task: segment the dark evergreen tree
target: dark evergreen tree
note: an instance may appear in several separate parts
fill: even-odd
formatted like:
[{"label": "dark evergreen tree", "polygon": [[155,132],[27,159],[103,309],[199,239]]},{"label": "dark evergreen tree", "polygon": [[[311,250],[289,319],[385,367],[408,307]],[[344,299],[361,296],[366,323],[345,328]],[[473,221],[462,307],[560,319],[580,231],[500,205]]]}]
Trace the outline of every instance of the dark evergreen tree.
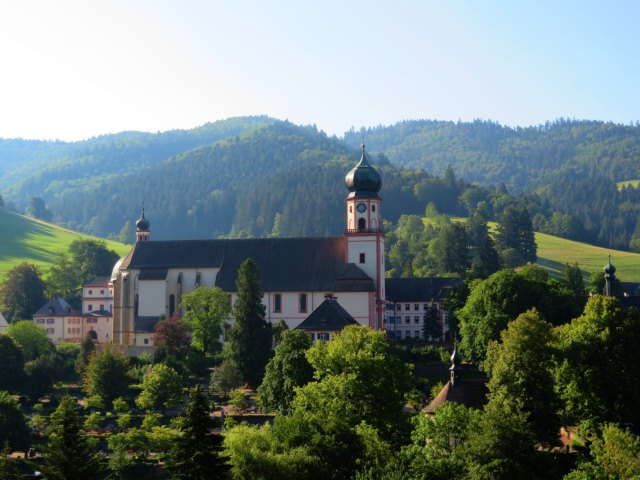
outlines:
[{"label": "dark evergreen tree", "polygon": [[464,275],[470,266],[469,247],[466,230],[463,224],[455,222],[441,228],[435,243],[433,254],[435,263],[440,273],[455,273],[459,275]]},{"label": "dark evergreen tree", "polygon": [[77,401],[69,396],[63,398],[50,418],[51,422],[47,431],[48,441],[46,449],[46,456],[43,468],[45,476],[48,480],[94,479],[98,478],[100,469],[99,458],[97,454],[89,444],[85,436],[81,433],[82,423],[78,413]]},{"label": "dark evergreen tree", "polygon": [[263,293],[261,287],[259,273],[255,262],[251,259],[247,259],[240,266],[237,279],[237,299],[233,307],[234,323],[230,331],[231,347],[232,356],[240,369],[246,382],[251,386],[256,387],[261,384],[265,369],[271,353],[272,337],[271,325],[265,320],[265,308],[262,302]]},{"label": "dark evergreen tree", "polygon": [[566,263],[562,271],[561,280],[562,284],[574,292],[575,296],[580,298],[585,296],[586,294],[582,272],[579,267],[577,262],[572,265]]},{"label": "dark evergreen tree", "polygon": [[88,333],[84,339],[80,346],[80,350],[77,356],[76,361],[76,371],[80,376],[84,376],[86,368],[89,363],[91,356],[96,350],[95,343],[92,338]]},{"label": "dark evergreen tree", "polygon": [[20,319],[30,319],[35,312],[45,304],[46,300],[44,293],[45,289],[45,285],[40,275],[40,272],[37,266],[24,262],[9,271],[3,283],[0,287],[0,298],[2,302],[3,311],[10,322],[15,322]]},{"label": "dark evergreen tree", "polygon": [[0,390],[4,391],[15,392],[21,387],[25,379],[24,364],[24,357],[22,351],[13,338],[7,335],[0,335],[0,364],[9,367],[0,369]]},{"label": "dark evergreen tree", "polygon": [[424,315],[423,336],[424,340],[440,341],[442,334],[442,327],[438,308],[436,304],[431,304],[433,305],[429,306]]},{"label": "dark evergreen tree", "polygon": [[51,211],[47,209],[45,203],[43,199],[39,197],[32,197],[27,210],[28,214],[35,218],[49,222],[53,219],[53,215]]},{"label": "dark evergreen tree", "polygon": [[228,467],[225,459],[221,456],[222,444],[222,436],[209,433],[211,420],[205,396],[199,384],[189,391],[189,402],[182,414],[180,428],[181,435],[174,445],[167,461],[167,468],[172,474],[172,480],[211,480],[228,478]]},{"label": "dark evergreen tree", "polygon": [[535,262],[537,258],[537,248],[534,235],[532,221],[526,209],[512,206],[507,206],[500,217],[496,239],[497,248],[501,251],[512,249],[518,252],[524,262]]},{"label": "dark evergreen tree", "polygon": [[[21,411],[17,401],[5,391],[0,391],[0,445],[6,446],[12,450],[19,450],[24,451],[28,448],[30,441],[30,434],[25,417]],[[4,368],[12,368],[8,364]]]}]

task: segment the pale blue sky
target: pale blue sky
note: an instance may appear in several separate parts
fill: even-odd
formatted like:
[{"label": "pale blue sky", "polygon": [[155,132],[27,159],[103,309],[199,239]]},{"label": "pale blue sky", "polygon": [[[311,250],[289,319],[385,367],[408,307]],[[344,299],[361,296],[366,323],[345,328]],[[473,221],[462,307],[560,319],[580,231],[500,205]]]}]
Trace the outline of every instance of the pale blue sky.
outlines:
[{"label": "pale blue sky", "polygon": [[232,116],[264,114],[302,124],[315,124],[330,134],[341,135],[345,130],[418,118],[454,120],[490,119],[508,125],[534,125],[560,117],[629,123],[640,120],[640,1],[467,1],[229,0],[225,1],[167,0],[10,0],[0,3],[0,137],[79,139],[126,130],[155,131],[191,127]]}]

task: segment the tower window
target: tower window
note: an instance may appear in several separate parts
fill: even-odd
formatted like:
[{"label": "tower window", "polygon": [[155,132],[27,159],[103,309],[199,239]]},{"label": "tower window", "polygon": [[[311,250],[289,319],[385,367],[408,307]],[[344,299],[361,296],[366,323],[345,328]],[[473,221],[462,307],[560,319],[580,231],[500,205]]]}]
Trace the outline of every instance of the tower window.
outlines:
[{"label": "tower window", "polygon": [[308,312],[307,311],[307,294],[302,292],[299,296],[299,312],[304,313]]},{"label": "tower window", "polygon": [[175,295],[173,294],[172,293],[169,297],[169,316],[172,317],[175,311]]},{"label": "tower window", "polygon": [[359,256],[359,263],[364,264],[365,262],[365,253],[360,253]]},{"label": "tower window", "polygon": [[362,230],[361,231],[366,229],[366,221],[364,218],[360,218],[359,220],[358,218],[358,230]]},{"label": "tower window", "polygon": [[276,293],[275,295],[274,293],[274,304],[273,311],[276,313],[280,313],[282,308],[282,298],[280,293]]},{"label": "tower window", "polygon": [[375,212],[376,210],[376,208],[375,204],[371,206],[372,212]]}]

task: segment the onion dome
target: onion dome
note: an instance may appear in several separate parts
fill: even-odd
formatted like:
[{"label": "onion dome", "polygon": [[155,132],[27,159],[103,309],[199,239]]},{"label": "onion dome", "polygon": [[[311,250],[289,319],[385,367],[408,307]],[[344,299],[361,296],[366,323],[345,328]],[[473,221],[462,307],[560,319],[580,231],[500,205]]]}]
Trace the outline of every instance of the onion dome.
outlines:
[{"label": "onion dome", "polygon": [[611,259],[609,254],[609,260],[607,265],[605,265],[604,269],[604,273],[610,275],[611,275],[615,274],[616,270],[616,267],[611,263]]},{"label": "onion dome", "polygon": [[362,156],[359,162],[345,177],[345,183],[352,196],[363,197],[376,197],[382,186],[382,180],[380,175],[376,169],[370,165],[365,155],[365,145],[361,144]]},{"label": "onion dome", "polygon": [[450,368],[450,371],[454,369],[461,363],[462,359],[462,358],[460,354],[457,349],[457,346],[454,345],[454,350],[451,356],[450,357],[452,364]]},{"label": "onion dome", "polygon": [[150,227],[150,222],[145,218],[144,209],[143,207],[141,216],[136,222],[136,229],[139,231],[148,231]]}]

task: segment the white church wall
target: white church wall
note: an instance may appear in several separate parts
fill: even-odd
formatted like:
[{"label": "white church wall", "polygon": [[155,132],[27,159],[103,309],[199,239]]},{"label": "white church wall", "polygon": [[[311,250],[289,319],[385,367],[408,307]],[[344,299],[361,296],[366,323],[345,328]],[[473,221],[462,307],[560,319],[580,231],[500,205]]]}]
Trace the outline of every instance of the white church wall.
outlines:
[{"label": "white church wall", "polygon": [[138,316],[158,316],[166,314],[166,282],[163,280],[159,281],[155,280],[144,280],[138,282],[138,297],[139,301],[138,306]]},{"label": "white church wall", "polygon": [[371,306],[370,301],[370,294],[366,292],[338,292],[333,295],[337,298],[337,301],[359,324],[368,326],[370,317]]}]

